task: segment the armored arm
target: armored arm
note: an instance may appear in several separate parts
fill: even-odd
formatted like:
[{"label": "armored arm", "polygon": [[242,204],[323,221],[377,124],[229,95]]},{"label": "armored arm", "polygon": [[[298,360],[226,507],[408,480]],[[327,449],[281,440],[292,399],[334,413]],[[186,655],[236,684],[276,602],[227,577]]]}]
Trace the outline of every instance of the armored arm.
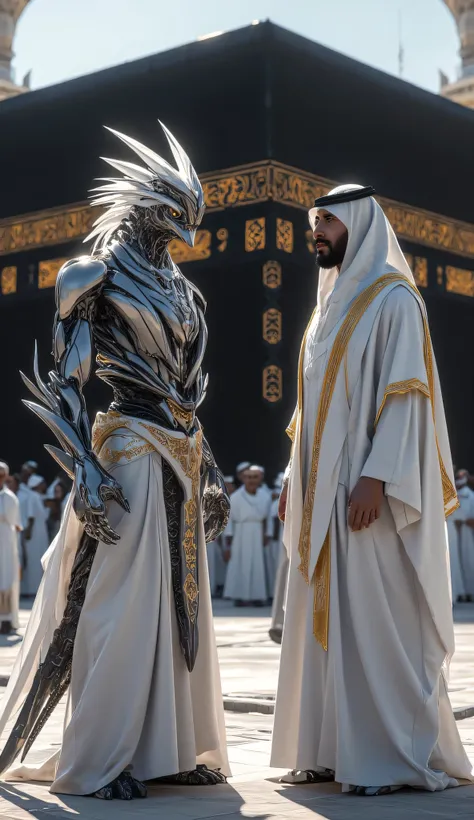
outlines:
[{"label": "armored arm", "polygon": [[102,261],[86,257],[79,260],[70,260],[59,272],[56,287],[56,316],[53,335],[53,351],[56,370],[50,371],[48,383],[44,383],[40,377],[36,350],[34,368],[36,385],[22,374],[25,384],[42,403],[24,402],[53,430],[63,450],[47,445],[47,449],[74,481],[74,507],[77,517],[83,522],[86,532],[92,537],[110,544],[119,539],[108,524],[105,511],[105,502],[114,499],[128,511],[128,505],[117,482],[101,466],[92,450],[91,429],[82,390],[90,375],[92,366],[92,345],[91,322],[96,297],[108,269]]},{"label": "armored arm", "polygon": [[214,540],[223,532],[227,525],[230,513],[230,500],[226,488],[224,478],[217,465],[207,440],[203,437],[203,491],[202,504],[206,543]]}]

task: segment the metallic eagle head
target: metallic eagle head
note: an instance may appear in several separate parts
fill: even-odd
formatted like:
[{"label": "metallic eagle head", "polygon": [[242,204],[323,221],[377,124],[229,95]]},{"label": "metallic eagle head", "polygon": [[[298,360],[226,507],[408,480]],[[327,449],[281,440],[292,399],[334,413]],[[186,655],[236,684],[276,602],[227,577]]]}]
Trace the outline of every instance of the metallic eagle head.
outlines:
[{"label": "metallic eagle head", "polygon": [[148,232],[152,231],[170,239],[176,237],[193,247],[197,227],[201,223],[205,209],[203,191],[200,182],[188,156],[168,129],[160,122],[166,136],[178,168],[172,167],[168,162],[134,139],[109,128],[112,133],[120,139],[138,155],[145,166],[140,166],[132,163],[103,157],[106,162],[124,175],[120,178],[103,178],[104,185],[93,189],[92,205],[105,208],[104,212],[95,222],[91,232],[85,241],[95,239],[93,252],[103,252],[121,224],[135,213]]}]

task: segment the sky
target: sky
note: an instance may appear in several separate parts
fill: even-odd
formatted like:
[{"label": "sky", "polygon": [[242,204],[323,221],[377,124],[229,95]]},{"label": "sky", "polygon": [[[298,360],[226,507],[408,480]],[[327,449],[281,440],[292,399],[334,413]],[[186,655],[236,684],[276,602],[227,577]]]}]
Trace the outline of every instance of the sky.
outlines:
[{"label": "sky", "polygon": [[403,79],[434,92],[439,90],[439,69],[454,80],[458,70],[458,38],[454,20],[442,0],[174,0],[31,0],[18,24],[14,47],[16,54],[14,65],[18,82],[31,70],[31,88],[40,88],[180,45],[212,32],[239,28],[257,20],[267,19],[379,69],[398,76],[400,32],[404,55]]}]

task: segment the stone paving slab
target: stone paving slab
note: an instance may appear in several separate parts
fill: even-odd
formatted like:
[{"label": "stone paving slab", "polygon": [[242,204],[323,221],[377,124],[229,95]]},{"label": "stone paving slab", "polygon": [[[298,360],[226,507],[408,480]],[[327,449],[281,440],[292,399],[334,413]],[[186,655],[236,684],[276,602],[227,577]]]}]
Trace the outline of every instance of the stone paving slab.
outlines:
[{"label": "stone paving slab", "polygon": [[30,820],[34,818],[86,818],[90,820],[113,820],[154,817],[170,820],[199,820],[245,818],[254,818],[259,820],[309,818],[313,820],[351,820],[356,817],[365,820],[416,820],[470,818],[474,817],[474,786],[466,786],[435,794],[407,791],[376,799],[364,798],[343,794],[338,786],[331,784],[308,786],[286,785],[278,783],[275,778],[263,779],[264,771],[254,770],[253,779],[232,779],[227,786],[197,788],[152,786],[147,800],[129,803],[115,802],[107,803],[89,798],[50,795],[45,788],[37,784],[8,784],[0,786],[0,817],[15,820]]},{"label": "stone paving slab", "polygon": [[[0,820],[73,820],[130,820],[151,817],[161,820],[235,820],[245,818],[257,820],[454,820],[461,818],[474,819],[474,784],[434,794],[406,791],[375,799],[344,795],[336,784],[304,786],[278,783],[278,778],[285,772],[268,768],[272,722],[272,714],[227,712],[226,719],[229,754],[233,775],[226,786],[195,788],[163,786],[151,786],[148,800],[129,803],[97,801],[91,798],[50,795],[47,784],[31,783],[0,783]],[[250,694],[258,694],[263,702],[274,695],[280,648],[268,640],[269,612],[260,610],[235,611],[224,603],[217,602],[215,623],[224,691],[232,699],[242,701]],[[451,698],[456,707],[466,708],[474,704],[474,607],[461,609],[456,628],[457,651],[451,669]],[[64,704],[62,702],[43,731],[27,759],[32,762],[57,748],[60,741]],[[19,644],[17,636],[7,639],[0,636],[0,674],[9,675]],[[474,764],[474,717],[457,724],[465,747]],[[23,627],[29,614],[26,610],[22,615]]]}]

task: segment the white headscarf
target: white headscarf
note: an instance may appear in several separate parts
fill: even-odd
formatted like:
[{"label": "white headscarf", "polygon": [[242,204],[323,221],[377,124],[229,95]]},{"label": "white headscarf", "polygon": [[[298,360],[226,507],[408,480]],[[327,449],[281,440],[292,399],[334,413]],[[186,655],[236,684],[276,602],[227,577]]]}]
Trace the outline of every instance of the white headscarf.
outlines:
[{"label": "white headscarf", "polygon": [[[397,240],[396,236],[383,211],[372,196],[354,201],[323,206],[323,208],[337,217],[348,229],[348,243],[340,273],[337,268],[319,270],[318,305],[316,317],[315,341],[321,341],[326,338],[346,312],[349,305],[358,294],[384,274],[394,272],[401,273],[414,284],[414,278]],[[348,184],[334,188],[330,193],[334,194],[352,189],[357,190],[364,186]],[[310,226],[314,229],[316,216],[319,210],[316,206],[309,211]]]},{"label": "white headscarf", "polygon": [[46,480],[42,476],[35,474],[33,474],[29,479],[27,483],[28,488],[33,490]]}]

